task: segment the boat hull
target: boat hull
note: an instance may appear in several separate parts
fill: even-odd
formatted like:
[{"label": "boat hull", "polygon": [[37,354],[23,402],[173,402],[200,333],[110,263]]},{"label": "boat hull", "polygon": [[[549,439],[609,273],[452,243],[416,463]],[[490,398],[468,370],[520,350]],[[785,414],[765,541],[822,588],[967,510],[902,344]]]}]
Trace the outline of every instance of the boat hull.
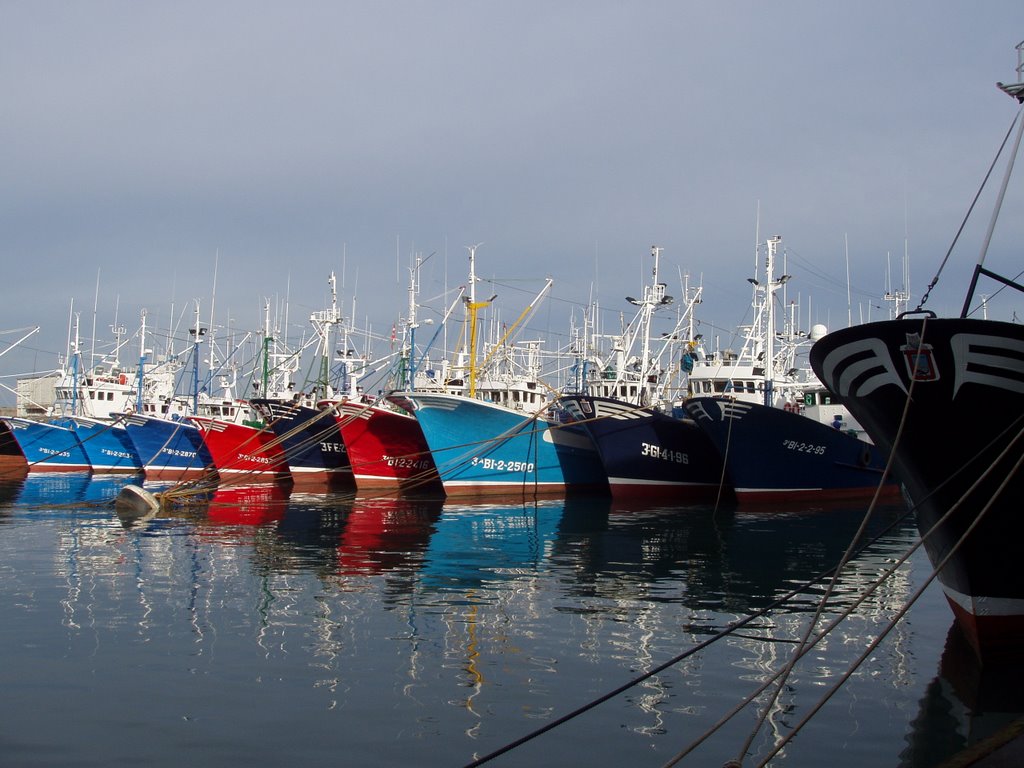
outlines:
[{"label": "boat hull", "polygon": [[1017,438],[1024,420],[1024,326],[978,319],[915,318],[862,325],[828,334],[811,349],[811,363],[825,385],[835,393],[881,447],[892,451],[895,470],[913,504],[924,543],[956,618],[975,649],[983,656],[1018,652],[1024,639],[1024,571],[1018,565],[1020,500],[1024,494],[1024,478],[1017,465],[1024,456],[1024,446]]},{"label": "boat hull", "polygon": [[717,450],[691,419],[678,417],[608,398],[570,394],[559,399],[558,403],[590,436],[599,453],[613,498],[695,502],[713,500],[718,493],[722,477],[722,467]]},{"label": "boat hull", "polygon": [[570,489],[591,491],[608,488],[597,452],[586,434],[576,425],[562,425],[483,401],[462,396],[436,393],[422,394],[418,392],[400,395],[401,402],[409,405],[420,425],[447,495],[474,496],[505,494],[519,495],[560,494]]},{"label": "boat hull", "polygon": [[413,416],[380,406],[350,402],[334,405],[336,420],[350,460],[355,484],[359,490],[372,490],[425,493],[436,493],[442,490],[441,480],[419,423]]},{"label": "boat hull", "polygon": [[4,420],[27,462],[28,472],[87,472],[91,470],[90,462],[75,431],[69,427],[47,422],[41,422],[15,417]]},{"label": "boat hull", "polygon": [[127,431],[123,425],[118,423],[107,423],[73,417],[65,422],[76,432],[93,472],[97,474],[135,474],[143,471],[142,462]]},{"label": "boat hull", "polygon": [[204,444],[208,450],[218,474],[224,481],[228,478],[243,479],[253,482],[276,482],[290,477],[284,450],[280,442],[271,430],[250,425],[227,422],[207,417],[189,416],[189,420],[198,428]]},{"label": "boat hull", "polygon": [[[688,400],[686,409],[715,446],[725,466],[726,475],[738,501],[749,502],[870,498],[878,491],[886,464],[886,455],[876,447],[844,431],[791,411],[727,398],[700,398]],[[882,489],[886,496],[898,496],[899,486],[888,480]]]},{"label": "boat hull", "polygon": [[0,479],[6,480],[24,477],[28,471],[27,461],[19,445],[6,421],[0,419]]},{"label": "boat hull", "polygon": [[351,486],[353,482],[351,464],[341,435],[332,413],[300,404],[263,399],[257,399],[250,402],[261,414],[276,437],[285,455],[288,469],[295,484],[301,485]]},{"label": "boat hull", "polygon": [[211,456],[204,444],[197,428],[187,421],[132,414],[125,418],[125,427],[141,462],[146,480],[176,480],[215,478],[216,474]]}]

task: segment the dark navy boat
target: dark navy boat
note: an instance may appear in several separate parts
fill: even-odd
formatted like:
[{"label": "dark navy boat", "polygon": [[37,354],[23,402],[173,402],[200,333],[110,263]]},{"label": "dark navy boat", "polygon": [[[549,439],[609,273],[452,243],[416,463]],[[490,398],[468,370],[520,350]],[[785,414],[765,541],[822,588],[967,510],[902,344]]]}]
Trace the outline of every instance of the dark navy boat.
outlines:
[{"label": "dark navy boat", "polygon": [[610,492],[615,498],[652,499],[668,499],[690,502],[715,500],[723,474],[721,461],[715,447],[685,412],[666,412],[650,407],[642,407],[612,398],[581,395],[563,395],[558,405],[586,430],[596,447],[607,476]]},{"label": "dark navy boat", "polygon": [[[810,360],[826,385],[837,394],[882,448],[894,452],[894,467],[914,505],[923,540],[955,615],[977,649],[984,654],[994,649],[1019,650],[1024,639],[1024,573],[1019,564],[1019,514],[1024,491],[1024,474],[1019,470],[1024,454],[1024,325],[968,318],[940,319],[926,315],[868,324],[834,332],[815,344]],[[961,414],[954,433],[943,414]],[[983,403],[985,418],[977,409]]]},{"label": "dark navy boat", "polygon": [[272,399],[255,398],[249,402],[258,411],[278,439],[285,454],[293,481],[299,484],[326,485],[353,485],[352,468],[333,411],[318,409],[299,402],[288,402]]},{"label": "dark navy boat", "polygon": [[[1024,286],[983,267],[988,243],[982,250],[960,317],[941,319],[923,309],[927,292],[916,310],[889,321],[866,324],[828,334],[812,348],[810,362],[824,384],[842,400],[881,447],[892,451],[894,464],[915,507],[921,536],[958,623],[983,660],[1021,652],[1024,642],[1024,572],[1017,561],[1020,555],[1019,525],[1024,478],[1020,468],[1024,458],[1024,325],[970,317],[980,309],[971,305],[981,275],[1024,293]],[[1024,111],[1018,109],[1016,138],[1003,189],[1024,132]],[[1000,88],[1024,103],[1024,83]]]},{"label": "dark navy boat", "polygon": [[[798,498],[833,499],[869,497],[877,491],[886,465],[886,455],[875,446],[859,438],[854,430],[843,429],[842,420],[833,425],[824,423],[796,411],[726,398],[694,398],[687,402],[687,411],[714,444],[725,465],[727,479],[739,501],[790,501]],[[882,490],[890,495],[898,495],[898,486],[890,480]]]},{"label": "dark navy boat", "polygon": [[712,501],[718,496],[723,473],[717,450],[680,405],[687,375],[672,360],[679,349],[695,350],[693,309],[701,300],[701,289],[683,285],[683,309],[677,313],[671,331],[655,334],[654,321],[676,302],[659,276],[659,264],[662,248],[653,245],[651,282],[643,286],[641,298],[625,297],[639,309],[621,335],[612,337],[611,353],[603,358],[580,360],[575,367],[578,377],[570,392],[557,399],[557,410],[568,420],[584,430],[596,448],[613,497],[620,499],[660,499],[681,502]]},{"label": "dark navy boat", "polygon": [[[780,329],[775,306],[791,276],[776,277],[775,268],[782,240],[777,235],[764,242],[764,271],[752,279],[754,323],[745,327],[742,350],[713,357],[702,353],[691,371],[686,413],[712,444],[724,470],[724,483],[740,502],[785,502],[813,499],[822,501],[873,496],[883,478],[885,455],[877,449],[841,402],[825,390],[805,359],[809,342],[827,333],[824,326],[815,324],[807,334],[798,330],[794,311],[784,317]],[[883,490],[890,495],[897,495],[899,487],[890,481]]]}]

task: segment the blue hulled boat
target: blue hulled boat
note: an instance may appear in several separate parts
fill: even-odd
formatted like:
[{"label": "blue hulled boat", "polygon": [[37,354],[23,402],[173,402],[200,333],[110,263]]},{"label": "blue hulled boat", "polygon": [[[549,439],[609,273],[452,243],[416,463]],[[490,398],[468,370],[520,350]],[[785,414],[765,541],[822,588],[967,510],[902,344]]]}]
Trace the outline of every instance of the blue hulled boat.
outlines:
[{"label": "blue hulled boat", "polygon": [[530,415],[493,402],[456,394],[412,392],[395,395],[395,401],[415,415],[430,449],[446,494],[465,495],[558,493],[568,490],[597,490],[607,487],[596,449],[586,434],[578,425],[564,424],[536,413]]},{"label": "blue hulled boat", "polygon": [[125,417],[125,427],[142,465],[147,480],[176,480],[211,477],[215,474],[212,458],[202,439],[199,429],[189,421],[136,414]]},{"label": "blue hulled boat", "polygon": [[[519,321],[510,327],[500,342],[492,344],[482,364],[477,364],[477,312],[490,305],[493,298],[478,302],[475,295],[475,245],[470,249],[469,297],[465,304],[468,342],[458,376],[443,382],[442,390],[394,392],[388,399],[416,417],[447,495],[537,494],[608,488],[597,452],[587,434],[577,425],[561,421],[551,412],[552,398],[540,378],[540,342],[526,342],[520,345],[506,343]],[[553,284],[549,278],[540,293],[520,317],[520,322]]]},{"label": "blue hulled boat", "polygon": [[92,467],[75,430],[70,427],[56,423],[36,421],[19,417],[11,417],[4,419],[28,463],[28,472],[88,472]]},{"label": "blue hulled boat", "polygon": [[61,422],[76,432],[93,472],[99,474],[108,474],[112,473],[129,474],[141,472],[143,468],[139,455],[124,425],[118,422],[105,421],[79,416],[74,416]]}]

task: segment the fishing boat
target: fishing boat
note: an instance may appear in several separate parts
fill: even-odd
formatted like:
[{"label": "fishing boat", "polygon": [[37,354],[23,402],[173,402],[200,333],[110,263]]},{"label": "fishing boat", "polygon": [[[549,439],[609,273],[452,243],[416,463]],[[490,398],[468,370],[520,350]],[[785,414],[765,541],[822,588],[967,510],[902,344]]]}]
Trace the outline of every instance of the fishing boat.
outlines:
[{"label": "fishing boat", "polygon": [[[310,392],[294,392],[290,379],[297,369],[298,357],[286,351],[271,350],[267,345],[271,340],[268,327],[265,337],[263,358],[265,363],[260,397],[251,398],[250,403],[276,437],[276,441],[284,452],[293,483],[305,486],[351,487],[353,483],[351,466],[345,444],[333,413],[326,406],[340,398],[356,396],[359,372],[354,369],[363,362],[348,354],[347,337],[342,345],[343,351],[338,378],[331,375],[331,362],[336,344],[336,330],[344,321],[338,306],[336,278],[332,271],[328,281],[331,292],[331,306],[314,312],[310,316],[318,344],[315,356],[319,362],[319,372]],[[343,392],[335,391],[336,383]]]},{"label": "fishing boat", "polygon": [[0,479],[6,480],[24,477],[28,470],[27,461],[17,441],[14,437],[10,427],[6,421],[0,419]]},{"label": "fishing boat", "polygon": [[433,458],[419,423],[413,415],[386,400],[381,401],[370,399],[325,404],[324,411],[333,415],[349,460],[354,483],[360,491],[384,491],[434,493],[443,490]]},{"label": "fishing boat", "polygon": [[[810,359],[826,384],[854,412],[879,445],[893,452],[894,467],[915,507],[924,542],[955,615],[979,651],[1003,647],[1019,649],[1024,638],[1024,578],[1016,564],[1016,524],[1024,482],[1020,469],[1024,448],[1020,435],[1024,414],[1024,325],[971,318],[941,318],[925,314],[858,326],[831,333],[816,344]],[[962,418],[952,434],[942,414],[967,413],[980,403],[997,418]]]},{"label": "fishing boat", "polygon": [[124,327],[114,326],[117,339],[113,353],[93,367],[84,366],[76,320],[72,337],[69,333],[67,356],[62,359],[55,388],[55,399],[44,418],[13,417],[7,420],[11,436],[16,440],[31,472],[62,472],[95,471],[99,473],[139,471],[141,465],[123,428],[115,419],[134,395],[134,373],[123,368],[117,358]]},{"label": "fishing boat", "polygon": [[135,474],[143,471],[141,459],[124,425],[121,420],[103,420],[78,415],[67,418],[64,422],[75,431],[89,462],[92,472],[96,474]]},{"label": "fishing boat", "polygon": [[19,417],[5,417],[3,421],[9,430],[9,434],[16,442],[27,463],[27,472],[91,472],[91,465],[76,431],[69,426]]},{"label": "fishing boat", "polygon": [[[1024,640],[1024,574],[1018,565],[1020,504],[1024,491],[1024,438],[1024,325],[974,316],[987,310],[985,300],[974,304],[978,281],[982,277],[1024,293],[1022,285],[984,266],[989,243],[1024,131],[1024,105],[1015,114],[1016,136],[987,234],[959,317],[941,318],[925,308],[931,287],[914,310],[888,321],[870,323],[833,332],[814,344],[809,360],[823,382],[850,409],[882,448],[892,452],[893,464],[914,507],[923,542],[957,622],[982,660],[1019,654]],[[1024,104],[1024,83],[999,87]]]},{"label": "fishing boat", "polygon": [[217,478],[213,460],[196,426],[174,413],[168,417],[138,413],[131,413],[124,417],[125,427],[142,464],[145,479],[175,481],[196,479]]},{"label": "fishing boat", "polygon": [[461,395],[416,392],[392,395],[394,402],[413,413],[422,430],[447,495],[490,495],[497,494],[532,495],[580,490],[599,490],[605,485],[597,455],[588,437],[573,424],[563,425],[545,418],[539,410],[527,415],[490,402]]},{"label": "fishing boat", "polygon": [[389,396],[390,401],[414,415],[421,428],[447,495],[537,494],[562,493],[569,489],[590,490],[607,487],[593,443],[578,425],[562,423],[551,411],[554,393],[540,380],[540,342],[507,343],[518,325],[533,311],[552,284],[551,279],[498,341],[487,348],[483,362],[478,365],[477,312],[490,305],[495,297],[480,302],[476,300],[475,247],[470,247],[469,296],[465,303],[468,341],[465,353],[447,387],[460,387],[462,391],[399,391]]},{"label": "fishing boat", "polygon": [[43,420],[14,417],[5,420],[11,437],[15,440],[30,472],[92,471],[99,474],[140,472],[142,464],[122,423],[114,419],[103,420],[77,415],[65,417],[53,417]]},{"label": "fishing boat", "polygon": [[142,465],[145,479],[162,481],[213,480],[217,477],[212,458],[196,426],[187,420],[187,416],[198,410],[199,394],[198,378],[200,348],[206,329],[199,324],[197,304],[195,325],[190,329],[192,340],[189,350],[192,380],[191,392],[188,397],[175,395],[178,376],[188,368],[188,364],[180,361],[172,354],[159,366],[148,366],[150,352],[146,347],[146,316],[143,312],[140,334],[140,356],[137,371],[135,401],[126,408],[121,419]]},{"label": "fishing boat", "polygon": [[[562,494],[569,490],[584,491],[605,490],[606,482],[595,447],[580,425],[562,420],[552,407],[554,399],[539,379],[539,346],[532,342],[509,352],[504,361],[513,365],[505,369],[491,368],[488,376],[479,379],[470,373],[462,392],[428,391],[395,392],[388,396],[389,401],[415,416],[447,496],[461,496]],[[413,444],[406,458],[422,455]]]},{"label": "fishing boat", "polygon": [[[750,281],[753,287],[754,322],[745,329],[746,340],[739,355],[724,355],[719,363],[707,358],[691,372],[690,392],[685,409],[715,446],[724,466],[726,480],[739,502],[872,497],[882,483],[887,454],[874,444],[838,398],[827,392],[808,365],[805,356],[811,342],[825,334],[825,326],[815,325],[807,334],[798,330],[794,303],[785,304],[790,310],[779,329],[775,309],[777,293],[789,282],[789,275],[776,276],[775,266],[782,238],[773,236],[764,243],[764,272]],[[889,477],[882,488],[887,495],[898,495],[898,485]]]},{"label": "fishing boat", "polygon": [[298,485],[347,486],[352,484],[352,471],[345,445],[332,412],[302,401],[286,402],[270,399],[253,399],[251,403],[273,434],[284,455],[292,480]]},{"label": "fishing boat", "polygon": [[[701,289],[683,285],[684,301],[677,303],[668,295],[659,273],[662,248],[653,245],[651,252],[653,262],[651,283],[643,288],[642,298],[625,297],[639,309],[623,333],[612,337],[611,354],[593,361],[584,348],[578,350],[576,391],[558,397],[557,408],[587,433],[597,449],[613,498],[688,501],[712,500],[717,493],[722,476],[721,461],[713,445],[681,406],[682,394],[678,385],[681,369],[675,366],[674,350],[689,348],[694,335],[693,311],[701,299]],[[655,338],[651,332],[655,316],[671,308],[682,307],[671,330]]]},{"label": "fishing boat", "polygon": [[231,476],[250,482],[287,480],[291,477],[282,441],[250,409],[248,403],[230,399],[220,406],[215,414],[201,416],[197,415],[186,418],[197,427],[219,477],[223,480]]},{"label": "fishing boat", "polygon": [[[352,393],[350,398],[320,405],[334,414],[352,469],[353,480],[360,491],[377,491],[432,495],[441,493],[443,489],[434,460],[419,423],[411,413],[386,398],[376,398]],[[388,391],[425,392],[458,392],[461,386],[445,387],[444,383],[451,380],[446,359],[433,364],[427,355],[430,348],[464,294],[462,287],[442,316],[441,322],[422,352],[417,349],[416,332],[421,325],[417,318],[417,300],[420,267],[427,260],[417,257],[410,269],[407,313],[402,323],[401,348],[397,363]]]},{"label": "fishing boat", "polygon": [[[885,469],[886,457],[876,446],[859,438],[856,430],[846,431],[842,421],[823,423],[798,411],[722,397],[693,399],[687,403],[687,411],[715,445],[725,464],[727,481],[739,502],[788,502],[800,499],[828,500],[848,498],[869,498],[877,492]],[[888,496],[897,496],[900,490],[894,481],[884,483],[883,492]]]},{"label": "fishing boat", "polygon": [[[214,396],[208,390],[213,389],[208,383],[201,393],[198,373],[198,348],[206,329],[200,325],[198,306],[193,333],[194,338],[193,385],[189,408],[182,419],[195,429],[221,483],[231,478],[231,483],[272,483],[289,479],[290,475],[280,440],[266,426],[248,400],[236,396],[237,368],[231,364],[226,371],[218,374],[218,394]],[[216,366],[212,351],[209,357],[210,369],[206,377],[212,381],[215,371],[225,371],[225,365]],[[266,378],[260,391],[264,397],[281,397],[282,394],[277,388],[267,389]],[[269,333],[265,329],[263,349],[265,363]]]}]

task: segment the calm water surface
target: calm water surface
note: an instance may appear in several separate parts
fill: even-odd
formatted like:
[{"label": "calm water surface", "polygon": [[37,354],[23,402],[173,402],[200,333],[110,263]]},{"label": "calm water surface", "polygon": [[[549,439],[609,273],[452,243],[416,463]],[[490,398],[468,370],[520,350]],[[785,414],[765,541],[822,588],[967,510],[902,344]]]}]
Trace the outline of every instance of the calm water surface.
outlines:
[{"label": "calm water surface", "polygon": [[[128,526],[108,503],[127,479],[35,475],[0,485],[0,765],[85,766],[464,766],[505,746],[686,651],[837,564],[862,520],[864,508],[717,510],[707,507],[623,507],[602,497],[480,506],[426,499],[347,499],[340,494],[284,492],[273,488],[223,489],[212,500]],[[781,766],[929,766],[1020,715],[1016,683],[983,679],[951,629],[952,617],[938,589],[930,586],[909,614],[771,764]],[[824,587],[820,583],[767,616],[592,709],[488,763],[492,765],[660,766],[669,762],[784,664],[811,618]],[[755,765],[805,717],[928,576],[928,562],[919,554],[799,664],[751,745],[746,765]],[[826,612],[830,619],[917,539],[912,518],[898,523],[849,565]],[[758,712],[749,706],[679,764],[715,767],[738,755],[754,728]],[[896,504],[880,511],[870,525],[872,536],[897,521],[905,510]]]}]

